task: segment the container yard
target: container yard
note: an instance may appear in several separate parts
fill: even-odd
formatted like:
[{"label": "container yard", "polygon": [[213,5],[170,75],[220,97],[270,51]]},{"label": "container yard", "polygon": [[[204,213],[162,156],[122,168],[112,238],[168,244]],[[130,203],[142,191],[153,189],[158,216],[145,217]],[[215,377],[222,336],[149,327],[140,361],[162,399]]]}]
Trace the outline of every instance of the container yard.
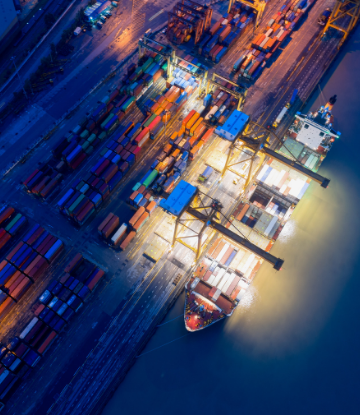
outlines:
[{"label": "container yard", "polygon": [[[280,10],[268,21],[262,21],[252,40],[250,51],[236,58],[237,65],[227,65],[227,77],[216,73],[217,64],[229,61],[229,49],[247,41],[248,29],[256,19],[256,11],[237,1],[226,15],[215,19],[212,8],[183,0],[169,14],[167,40],[147,33],[140,39],[137,61],[112,80],[113,86],[84,119],[76,119],[76,125],[49,144],[47,156],[31,169],[19,167],[21,186],[16,190],[27,209],[17,209],[15,193],[10,193],[9,204],[0,209],[1,283],[2,351],[0,381],[0,400],[13,412],[35,386],[39,373],[56,392],[46,396],[47,386],[33,399],[44,412],[58,414],[99,411],[113,390],[125,376],[138,352],[142,349],[167,311],[185,287],[186,291],[185,324],[189,332],[202,329],[232,313],[263,262],[270,262],[278,271],[284,261],[269,252],[312,180],[322,184],[327,180],[317,172],[333,141],[341,135],[330,128],[332,104],[313,116],[312,128],[317,131],[320,117],[324,122],[321,140],[308,136],[308,117],[295,112],[310,91],[300,90],[298,98],[280,124],[282,130],[268,129],[264,125],[255,133],[256,121],[245,107],[255,99],[232,81],[234,72],[257,83],[268,61],[276,68],[278,55],[272,55],[292,32],[312,3],[298,1],[273,4]],[[74,351],[86,350],[63,371],[66,357],[59,353],[66,341]],[[267,110],[266,117],[270,118],[290,101],[286,94]],[[193,53],[176,48],[184,43],[195,48]],[[57,358],[52,377],[46,368]],[[150,292],[156,292],[156,303],[149,304]],[[94,397],[89,401],[83,397],[90,389]],[[81,324],[84,337],[74,335]],[[133,315],[139,316],[136,325],[129,323]],[[275,136],[284,131],[280,143]],[[312,63],[305,59],[303,70]],[[26,213],[31,213],[28,226]],[[94,381],[88,377],[95,371]]]}]

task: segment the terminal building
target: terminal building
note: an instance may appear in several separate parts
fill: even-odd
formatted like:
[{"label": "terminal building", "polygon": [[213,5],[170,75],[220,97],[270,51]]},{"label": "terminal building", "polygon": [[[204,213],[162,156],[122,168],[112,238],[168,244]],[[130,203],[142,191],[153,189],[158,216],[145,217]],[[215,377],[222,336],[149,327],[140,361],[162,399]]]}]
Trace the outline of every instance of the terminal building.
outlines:
[{"label": "terminal building", "polygon": [[3,42],[7,35],[13,32],[13,31],[18,25],[18,19],[16,11],[13,0],[0,0],[0,42]]}]

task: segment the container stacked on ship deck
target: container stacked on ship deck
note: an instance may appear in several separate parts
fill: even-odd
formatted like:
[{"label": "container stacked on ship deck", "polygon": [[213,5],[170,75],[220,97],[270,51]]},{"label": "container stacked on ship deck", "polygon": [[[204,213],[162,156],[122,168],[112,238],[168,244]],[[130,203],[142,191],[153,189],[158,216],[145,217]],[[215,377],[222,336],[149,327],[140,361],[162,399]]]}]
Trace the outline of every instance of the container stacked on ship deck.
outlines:
[{"label": "container stacked on ship deck", "polygon": [[295,29],[296,25],[314,1],[300,0],[286,0],[278,12],[273,15],[263,33],[257,35],[251,43],[251,48],[244,52],[235,63],[233,69],[234,72],[240,70],[240,75],[244,77],[252,80],[256,79],[265,66],[267,61],[272,57],[274,53],[289,36],[291,32]]}]

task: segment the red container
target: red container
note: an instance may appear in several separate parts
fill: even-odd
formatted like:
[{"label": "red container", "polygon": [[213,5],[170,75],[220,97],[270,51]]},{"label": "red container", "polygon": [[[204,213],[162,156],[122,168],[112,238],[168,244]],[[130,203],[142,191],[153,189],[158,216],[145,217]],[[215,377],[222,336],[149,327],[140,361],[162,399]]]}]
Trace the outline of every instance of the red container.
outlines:
[{"label": "red container", "polygon": [[36,250],[39,254],[43,255],[44,249],[50,244],[51,244],[50,246],[55,242],[57,238],[54,236],[50,234],[44,240],[39,246]]},{"label": "red container", "polygon": [[98,270],[98,271],[91,281],[88,283],[87,287],[92,291],[95,287],[96,285],[104,275],[106,273],[102,270]]},{"label": "red container", "polygon": [[102,230],[102,235],[104,238],[108,238],[111,234],[119,225],[119,217],[114,215],[107,224]]},{"label": "red container", "polygon": [[34,314],[37,318],[38,317],[40,313],[44,310],[45,306],[44,304],[41,304],[35,309]]},{"label": "red container", "polygon": [[141,151],[141,147],[137,146],[133,146],[131,150],[132,154],[133,154],[135,155],[135,159],[137,162],[140,156]]},{"label": "red container", "polygon": [[97,176],[100,176],[105,169],[107,168],[110,163],[110,160],[106,159],[103,162],[98,168],[95,172],[96,177]]},{"label": "red container", "polygon": [[109,102],[111,102],[119,95],[119,91],[117,89],[111,93],[109,97]]},{"label": "red container", "polygon": [[125,172],[128,168],[129,167],[129,163],[125,161],[119,166],[119,170],[122,172]]},{"label": "red container", "polygon": [[79,167],[79,166],[87,157],[86,153],[82,152],[78,155],[78,156],[70,165],[70,167],[74,170]]},{"label": "red container", "polygon": [[88,213],[94,208],[94,204],[90,201],[88,201],[86,205],[85,205],[77,216],[77,218],[76,216],[77,221],[81,223],[85,218]]},{"label": "red container", "polygon": [[26,243],[30,246],[32,246],[42,234],[44,231],[45,230],[41,227],[40,226],[28,240]]},{"label": "red container", "polygon": [[11,297],[7,297],[4,302],[1,304],[0,309],[0,317],[1,317],[7,314],[12,307],[15,303],[15,302]]},{"label": "red container", "polygon": [[136,144],[140,147],[142,147],[142,145],[146,143],[150,136],[150,131],[148,127],[145,127],[136,137],[134,140]]},{"label": "red container", "polygon": [[144,213],[145,212],[145,208],[142,206],[141,206],[132,217],[129,221],[129,225],[133,227],[140,218]]},{"label": "red container", "polygon": [[28,276],[34,280],[36,280],[40,278],[43,274],[47,268],[49,264],[47,262],[44,258],[41,258],[33,268],[29,271]]},{"label": "red container", "polygon": [[120,144],[119,144],[114,151],[118,154],[120,154],[123,149],[124,149],[122,145]]},{"label": "red container", "polygon": [[[23,183],[23,185],[27,186],[27,185],[32,179],[39,171],[37,168],[31,175],[27,177],[27,178]],[[1,224],[1,220],[0,222]]]},{"label": "red container", "polygon": [[37,348],[38,353],[43,354],[44,354],[51,344],[54,339],[57,335],[58,334],[54,331],[52,331],[46,338],[38,349]]},{"label": "red container", "polygon": [[21,242],[18,243],[12,251],[10,251],[10,253],[6,256],[6,260],[8,260],[8,261],[12,259],[12,258],[16,253],[24,244],[25,243],[21,241]]},{"label": "red container", "polygon": [[121,244],[120,247],[121,250],[125,250],[136,235],[136,233],[135,231],[131,231],[124,240]]},{"label": "red container", "polygon": [[24,274],[19,271],[16,271],[12,276],[5,284],[4,286],[8,289],[9,289],[10,292],[16,288],[17,286],[22,280],[24,278]]},{"label": "red container", "polygon": [[13,298],[17,301],[21,298],[30,287],[31,283],[30,279],[27,277],[25,275],[23,279],[16,288],[11,294],[12,298]]},{"label": "red container", "polygon": [[154,201],[152,201],[147,205],[146,210],[151,216],[151,213],[155,210],[156,206],[156,202]]},{"label": "red container", "polygon": [[74,271],[80,266],[84,259],[82,255],[79,253],[77,253],[73,259],[67,264],[64,270],[65,272],[70,274]]},{"label": "red container", "polygon": [[42,259],[41,255],[38,255],[29,265],[24,271],[25,274],[28,275],[29,275],[30,271],[36,266],[38,262]]},{"label": "red container", "polygon": [[111,178],[115,175],[118,170],[118,165],[116,164],[111,163],[111,164],[105,171],[102,176],[103,180],[107,183],[111,180]]},{"label": "red container", "polygon": [[0,249],[2,249],[11,238],[11,235],[5,232],[5,233],[0,239]]}]

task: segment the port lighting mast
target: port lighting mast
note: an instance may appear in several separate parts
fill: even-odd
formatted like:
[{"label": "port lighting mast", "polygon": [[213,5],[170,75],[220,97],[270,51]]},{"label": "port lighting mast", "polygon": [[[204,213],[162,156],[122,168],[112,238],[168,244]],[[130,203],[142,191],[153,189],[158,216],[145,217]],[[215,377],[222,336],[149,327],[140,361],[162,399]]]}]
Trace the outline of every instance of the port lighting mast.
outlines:
[{"label": "port lighting mast", "polygon": [[325,26],[323,32],[325,35],[330,27],[335,29],[344,33],[344,35],[338,47],[339,49],[348,36],[351,31],[355,27],[358,22],[360,13],[360,0],[337,0],[333,9],[332,13]]}]

